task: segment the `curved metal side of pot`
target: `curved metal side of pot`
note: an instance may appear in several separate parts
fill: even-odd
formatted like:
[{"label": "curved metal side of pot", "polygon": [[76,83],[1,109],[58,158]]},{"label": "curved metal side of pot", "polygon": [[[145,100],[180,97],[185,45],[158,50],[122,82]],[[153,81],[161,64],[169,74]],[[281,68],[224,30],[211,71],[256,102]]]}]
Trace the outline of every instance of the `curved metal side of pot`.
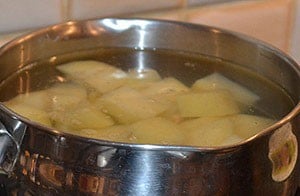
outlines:
[{"label": "curved metal side of pot", "polygon": [[[284,145],[292,142],[291,149],[275,150],[270,150],[269,142],[273,136],[279,129],[275,130],[273,134],[268,134],[247,144],[228,149],[213,151],[190,151],[184,148],[175,149],[168,151],[162,150],[134,148],[99,144],[89,141],[74,140],[67,137],[47,134],[34,128],[29,128],[25,136],[19,161],[16,166],[16,176],[21,183],[14,190],[20,193],[29,193],[33,195],[41,195],[45,194],[54,195],[172,195],[263,195],[267,194],[278,195],[294,195],[297,188],[300,173],[299,158],[295,152],[296,145],[293,136],[299,139],[300,135],[296,131],[299,127],[299,123],[292,121],[288,126],[293,137],[280,135]],[[279,154],[276,164],[281,166],[276,166],[267,152],[283,152]]]}]

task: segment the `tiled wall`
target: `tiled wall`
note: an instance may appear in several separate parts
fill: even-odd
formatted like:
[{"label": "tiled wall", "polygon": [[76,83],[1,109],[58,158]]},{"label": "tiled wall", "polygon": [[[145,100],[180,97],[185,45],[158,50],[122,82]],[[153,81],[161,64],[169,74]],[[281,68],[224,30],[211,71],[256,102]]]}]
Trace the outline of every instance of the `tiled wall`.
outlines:
[{"label": "tiled wall", "polygon": [[295,20],[293,32],[291,40],[291,52],[290,50],[291,55],[295,57],[299,64],[300,64],[300,0],[297,0],[296,4],[297,10],[297,12],[295,14]]},{"label": "tiled wall", "polygon": [[267,42],[291,54],[300,61],[300,0],[218,0],[113,0],[41,0],[37,1],[33,0],[0,0],[0,35],[0,44],[15,36],[14,32],[22,32],[25,30],[62,22],[69,20],[103,17],[124,16],[155,18],[205,24],[224,28],[250,35]]}]

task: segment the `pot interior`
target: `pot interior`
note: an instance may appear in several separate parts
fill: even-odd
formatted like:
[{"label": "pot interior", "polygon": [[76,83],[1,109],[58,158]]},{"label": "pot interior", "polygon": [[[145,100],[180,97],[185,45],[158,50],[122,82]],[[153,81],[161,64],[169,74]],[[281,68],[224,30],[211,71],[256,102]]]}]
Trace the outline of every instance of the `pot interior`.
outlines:
[{"label": "pot interior", "polygon": [[281,119],[294,109],[299,100],[299,69],[295,63],[280,52],[257,41],[232,33],[208,27],[190,25],[186,24],[156,21],[134,20],[112,19],[99,20],[83,22],[72,22],[42,30],[14,41],[3,48],[0,54],[0,66],[4,70],[0,75],[0,102],[6,102],[17,95],[47,88],[56,83],[64,82],[68,79],[54,68],[59,64],[77,60],[95,60],[107,63],[127,71],[133,68],[140,69],[151,68],[156,70],[163,77],[174,77],[190,87],[198,79],[215,72],[220,73],[235,82],[244,86],[259,96],[260,100],[253,105],[247,107],[246,113],[262,115],[277,120]]},{"label": "pot interior", "polygon": [[226,60],[197,53],[189,53],[182,51],[170,50],[150,49],[140,50],[132,48],[96,48],[98,49],[83,51],[78,51],[41,60],[25,66],[20,70],[4,79],[0,88],[0,99],[2,102],[7,101],[19,94],[28,93],[34,91],[46,89],[55,84],[65,82],[69,79],[55,68],[58,65],[68,62],[78,60],[94,60],[104,62],[110,64],[127,71],[133,68],[142,70],[148,68],[156,69],[162,77],[174,77],[184,83],[185,85],[190,86],[197,80],[215,72],[220,73],[233,81],[246,87],[262,98],[252,106],[248,106],[247,113],[252,114],[257,114],[266,116],[276,119],[283,118],[286,114],[292,110],[296,103],[290,95],[283,88],[267,79],[259,73],[249,70],[242,66]]}]

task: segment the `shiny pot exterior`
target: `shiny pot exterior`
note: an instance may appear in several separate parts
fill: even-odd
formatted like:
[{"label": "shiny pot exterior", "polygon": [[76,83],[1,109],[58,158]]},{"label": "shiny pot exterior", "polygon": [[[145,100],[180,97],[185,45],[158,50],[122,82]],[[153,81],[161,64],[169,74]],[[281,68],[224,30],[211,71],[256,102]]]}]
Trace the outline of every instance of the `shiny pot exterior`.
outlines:
[{"label": "shiny pot exterior", "polygon": [[[300,92],[300,70],[298,65],[283,53],[272,47],[242,35],[211,27],[174,22],[136,19],[99,19],[90,21],[72,22],[50,27],[19,38],[2,47],[0,51],[0,80],[4,83],[6,78],[26,65],[45,59],[54,59],[58,55],[97,48],[113,47],[141,49],[152,48],[191,52],[212,56],[228,60],[257,73],[269,80],[274,82],[287,91],[295,103],[295,107],[284,115],[286,116],[272,126],[244,142],[235,145],[223,147],[198,147],[176,146],[142,145],[110,142],[85,138],[46,128],[28,120],[12,112],[1,104],[0,111],[0,161],[2,172],[8,174],[6,181],[6,188],[11,194],[46,195],[264,195],[268,194],[277,195],[294,195],[300,180],[300,169],[298,151],[298,142],[300,138],[299,100]],[[274,106],[275,110],[281,106]]]}]

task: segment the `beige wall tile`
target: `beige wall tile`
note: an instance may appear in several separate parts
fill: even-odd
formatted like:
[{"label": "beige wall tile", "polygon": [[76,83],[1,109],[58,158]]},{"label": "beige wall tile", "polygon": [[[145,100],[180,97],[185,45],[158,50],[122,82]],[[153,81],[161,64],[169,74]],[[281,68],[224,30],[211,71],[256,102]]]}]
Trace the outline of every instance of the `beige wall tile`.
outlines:
[{"label": "beige wall tile", "polygon": [[59,0],[0,0],[0,33],[6,32],[10,32],[25,29],[33,28],[51,24],[61,22],[62,14],[60,9],[60,5],[61,1]]},{"label": "beige wall tile", "polygon": [[231,2],[232,1],[232,2],[235,1],[240,1],[242,0],[186,0],[186,4],[187,6],[200,5],[214,4],[219,3]]},{"label": "beige wall tile", "polygon": [[293,0],[266,0],[264,1],[242,1],[239,3],[229,3],[223,6],[218,5],[203,7],[189,11],[186,16],[189,22],[206,24],[209,25],[228,29],[246,34],[268,42],[277,47],[288,52],[290,42],[292,21],[293,5]]},{"label": "beige wall tile", "polygon": [[182,6],[182,0],[137,0],[87,0],[89,1],[81,0],[70,0],[71,6],[70,15],[71,19],[83,19],[101,17],[129,14],[130,13],[135,13],[150,10],[171,8],[178,7]]},{"label": "beige wall tile", "polygon": [[186,14],[184,9],[174,9],[176,10],[167,11],[153,12],[143,13],[132,15],[128,15],[131,17],[146,18],[153,19],[170,20],[181,21],[185,21],[185,16]]},{"label": "beige wall tile", "polygon": [[296,4],[296,8],[295,19],[295,23],[293,33],[293,35],[291,47],[291,54],[297,61],[300,65],[300,0],[297,0]]}]

